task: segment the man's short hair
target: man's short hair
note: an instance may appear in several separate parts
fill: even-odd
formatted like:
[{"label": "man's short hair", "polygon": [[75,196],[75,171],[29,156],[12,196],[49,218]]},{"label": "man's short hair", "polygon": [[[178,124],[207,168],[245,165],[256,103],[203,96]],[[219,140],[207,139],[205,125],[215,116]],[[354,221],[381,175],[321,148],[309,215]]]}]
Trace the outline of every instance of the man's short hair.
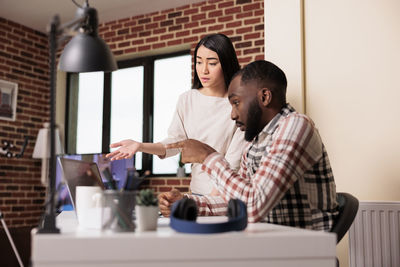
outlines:
[{"label": "man's short hair", "polygon": [[286,96],[287,80],[285,74],[279,67],[272,63],[268,61],[263,60],[259,60],[251,63],[246,66],[242,69],[237,72],[232,79],[237,76],[241,75],[241,83],[246,84],[250,82],[256,82],[259,89],[264,88],[270,89],[277,102],[283,105],[286,104]]}]

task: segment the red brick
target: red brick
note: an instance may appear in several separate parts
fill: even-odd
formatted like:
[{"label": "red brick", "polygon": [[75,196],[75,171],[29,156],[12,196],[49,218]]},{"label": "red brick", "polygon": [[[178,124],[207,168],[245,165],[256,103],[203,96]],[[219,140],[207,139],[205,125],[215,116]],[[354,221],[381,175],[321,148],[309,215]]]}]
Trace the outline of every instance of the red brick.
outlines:
[{"label": "red brick", "polygon": [[195,34],[206,32],[207,29],[204,27],[200,28],[194,29],[193,28],[192,33]]},{"label": "red brick", "polygon": [[247,32],[252,32],[253,28],[252,30],[252,27],[243,27],[245,28],[240,28],[236,29],[236,33],[238,34],[249,33]]},{"label": "red brick", "polygon": [[186,43],[193,43],[198,41],[198,38],[196,37],[191,37],[187,38],[184,38],[183,42]]},{"label": "red brick", "polygon": [[216,8],[216,6],[214,5],[209,5],[201,7],[200,11],[203,12],[209,11],[211,10],[215,10]]},{"label": "red brick", "polygon": [[157,22],[155,23],[147,24],[145,27],[146,30],[153,29],[158,28],[156,27],[160,27],[159,26]]},{"label": "red brick", "polygon": [[198,8],[191,8],[193,9],[189,9],[184,11],[184,15],[198,14],[197,13],[199,12]]},{"label": "red brick", "polygon": [[244,35],[244,39],[247,40],[260,38],[260,33],[258,32],[254,33]]},{"label": "red brick", "polygon": [[224,27],[224,25],[222,24],[217,24],[219,25],[210,26],[208,29],[209,32],[217,32],[223,29]]},{"label": "red brick", "polygon": [[256,55],[255,60],[264,60],[264,54],[260,55]]},{"label": "red brick", "polygon": [[191,5],[185,5],[183,6],[177,7],[176,10],[178,11],[182,10],[186,10],[191,7],[189,6]]},{"label": "red brick", "polygon": [[176,22],[176,24],[188,23],[189,21],[189,17],[184,17],[180,18],[177,18],[175,22]]},{"label": "red brick", "polygon": [[157,42],[158,41],[158,37],[156,35],[155,37],[151,37],[146,39],[145,41],[146,43],[150,43]]},{"label": "red brick", "polygon": [[187,187],[176,187],[174,188],[178,190],[182,193],[188,193],[189,192],[189,188]]},{"label": "red brick", "polygon": [[264,9],[262,9],[254,11],[254,16],[260,16],[263,20],[264,18]]},{"label": "red brick", "polygon": [[136,26],[137,25],[137,21],[130,21],[125,23],[124,22],[124,27],[129,27]]},{"label": "red brick", "polygon": [[149,180],[151,181],[151,185],[165,185],[165,180],[163,180],[152,178],[154,179]]},{"label": "red brick", "polygon": [[117,25],[112,25],[111,28],[112,30],[116,30],[122,28],[123,25],[121,24],[115,24]]},{"label": "red brick", "polygon": [[219,33],[223,34],[227,36],[232,36],[234,34],[233,30],[224,30],[226,31],[222,31]]},{"label": "red brick", "polygon": [[168,28],[168,31],[171,31],[169,32],[174,31],[181,30],[182,29],[182,25],[174,25],[176,26],[172,26]]},{"label": "red brick", "polygon": [[183,179],[182,181],[182,185],[190,185],[191,179]]},{"label": "red brick", "polygon": [[169,46],[179,45],[182,44],[182,40],[179,39],[177,40],[168,41],[167,44]]},{"label": "red brick", "polygon": [[176,34],[176,37],[181,37],[188,36],[190,33],[190,31],[188,30],[184,31],[178,32]]},{"label": "red brick", "polygon": [[196,22],[188,23],[187,22],[184,26],[185,29],[198,27],[199,23],[197,20]]},{"label": "red brick", "polygon": [[129,33],[129,29],[127,28],[119,30],[117,32],[118,35],[125,35]]},{"label": "red brick", "polygon": [[158,192],[168,192],[172,190],[172,187],[158,187]]},{"label": "red brick", "polygon": [[151,22],[151,18],[142,18],[144,19],[140,19],[138,22],[138,24],[145,24]]},{"label": "red brick", "polygon": [[235,22],[227,23],[226,26],[228,28],[236,28],[242,26],[242,21],[233,21]]},{"label": "red brick", "polygon": [[164,14],[161,15],[153,17],[153,21],[155,22],[159,21],[162,21],[166,19],[166,15]]},{"label": "red brick", "polygon": [[143,31],[145,32],[140,32],[139,35],[139,37],[146,37],[151,35],[151,31]]},{"label": "red brick", "polygon": [[159,29],[154,29],[153,32],[153,34],[161,34],[166,32],[166,28],[157,28]]},{"label": "red brick", "polygon": [[253,15],[251,11],[249,12],[243,12],[235,15],[237,19],[240,19],[249,17],[253,17]]},{"label": "red brick", "polygon": [[133,34],[126,35],[125,38],[126,40],[131,39],[137,38],[138,37],[138,33],[131,33]]},{"label": "red brick", "polygon": [[176,179],[167,179],[167,185],[180,185],[181,184],[180,180]]},{"label": "red brick", "polygon": [[233,16],[231,15],[227,16],[221,17],[218,18],[218,22],[224,22],[231,21],[233,20]]},{"label": "red brick", "polygon": [[153,44],[152,47],[153,49],[157,49],[161,48],[166,47],[166,43],[155,43],[157,44]]},{"label": "red brick", "polygon": [[255,45],[258,46],[264,46],[264,39],[259,40],[255,41]]},{"label": "red brick", "polygon": [[245,25],[256,24],[260,23],[261,19],[259,18],[254,18],[250,19],[244,20],[244,23]]},{"label": "red brick", "polygon": [[119,43],[118,46],[119,48],[129,46],[130,44],[129,40],[128,42]]},{"label": "red brick", "polygon": [[136,47],[132,47],[127,49],[126,50],[125,48],[124,53],[128,54],[137,52],[137,48]]},{"label": "red brick", "polygon": [[241,12],[241,8],[240,6],[236,6],[236,7],[226,9],[225,12],[226,15],[229,15],[239,13]]},{"label": "red brick", "polygon": [[218,7],[219,9],[223,9],[228,7],[232,7],[234,4],[234,2],[232,1],[228,1],[220,3],[219,2]]},{"label": "red brick", "polygon": [[162,21],[160,22],[160,26],[163,27],[174,25],[174,21],[172,20],[165,20],[167,21]]},{"label": "red brick", "polygon": [[261,8],[260,3],[253,3],[255,4],[251,4],[243,6],[243,11],[247,11],[260,9]]},{"label": "red brick", "polygon": [[206,15],[204,14],[197,14],[192,16],[192,21],[196,21],[201,20],[206,18]]},{"label": "red brick", "polygon": [[142,25],[138,26],[136,26],[131,28],[131,32],[140,32],[144,30],[144,26]]},{"label": "red brick", "polygon": [[160,40],[172,39],[174,36],[174,35],[170,33],[168,34],[162,35],[160,38]]},{"label": "red brick", "polygon": [[244,50],[244,55],[258,53],[260,53],[260,48],[258,47],[256,48],[248,49]]},{"label": "red brick", "polygon": [[201,21],[201,25],[205,25],[212,24],[216,23],[216,20],[214,19],[206,19],[208,20],[203,20]]}]

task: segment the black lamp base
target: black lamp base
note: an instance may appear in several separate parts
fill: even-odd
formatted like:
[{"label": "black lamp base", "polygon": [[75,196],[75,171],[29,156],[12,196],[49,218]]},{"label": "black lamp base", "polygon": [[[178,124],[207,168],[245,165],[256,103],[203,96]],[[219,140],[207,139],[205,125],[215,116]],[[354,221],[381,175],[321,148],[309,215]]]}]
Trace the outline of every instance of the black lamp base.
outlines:
[{"label": "black lamp base", "polygon": [[60,229],[56,227],[55,220],[55,216],[50,214],[45,214],[42,221],[41,226],[38,230],[37,233],[52,233],[56,234],[60,233]]}]

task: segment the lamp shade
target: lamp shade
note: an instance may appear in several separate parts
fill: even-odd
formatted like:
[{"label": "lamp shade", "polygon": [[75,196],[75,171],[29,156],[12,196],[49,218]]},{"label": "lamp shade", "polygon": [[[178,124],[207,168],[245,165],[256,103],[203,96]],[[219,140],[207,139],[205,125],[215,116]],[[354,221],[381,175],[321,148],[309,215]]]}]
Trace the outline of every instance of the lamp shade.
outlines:
[{"label": "lamp shade", "polygon": [[[44,123],[44,128],[40,129],[37,137],[34,149],[32,156],[33,158],[37,158],[46,159],[50,158],[50,132],[49,123]],[[59,129],[56,129],[55,134],[56,146],[55,148],[56,154],[63,154],[63,149],[61,145],[59,133]]]},{"label": "lamp shade", "polygon": [[113,56],[107,44],[100,38],[96,34],[92,35],[84,33],[79,33],[73,37],[65,47],[60,59],[59,69],[68,72],[84,72],[103,71],[107,72],[117,70],[117,65]]}]

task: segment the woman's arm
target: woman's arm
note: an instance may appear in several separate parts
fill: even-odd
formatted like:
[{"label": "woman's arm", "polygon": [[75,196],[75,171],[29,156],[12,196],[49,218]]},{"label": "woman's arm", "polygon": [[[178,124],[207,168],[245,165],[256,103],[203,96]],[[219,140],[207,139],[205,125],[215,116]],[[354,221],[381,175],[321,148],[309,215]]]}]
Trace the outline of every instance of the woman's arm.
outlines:
[{"label": "woman's arm", "polygon": [[125,159],[132,158],[136,152],[142,152],[150,154],[154,154],[160,156],[160,157],[165,156],[166,150],[163,144],[159,143],[143,143],[128,139],[122,141],[114,143],[109,146],[112,148],[118,148],[118,149],[106,155],[106,157],[111,159],[112,161],[115,160]]}]

